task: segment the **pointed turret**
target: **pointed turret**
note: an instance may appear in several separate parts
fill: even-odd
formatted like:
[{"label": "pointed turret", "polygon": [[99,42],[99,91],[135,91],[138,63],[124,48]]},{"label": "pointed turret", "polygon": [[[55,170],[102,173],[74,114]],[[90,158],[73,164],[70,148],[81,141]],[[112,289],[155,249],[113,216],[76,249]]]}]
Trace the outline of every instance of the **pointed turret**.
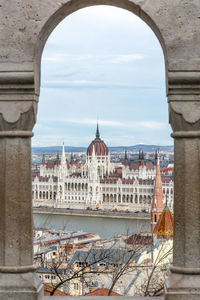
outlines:
[{"label": "pointed turret", "polygon": [[59,151],[57,151],[56,160],[56,164],[58,165],[60,160],[59,159]]},{"label": "pointed turret", "polygon": [[96,136],[97,139],[101,138],[100,137],[99,129],[98,122],[97,123]]},{"label": "pointed turret", "polygon": [[144,153],[142,149],[141,156],[141,160],[144,160]]},{"label": "pointed turret", "polygon": [[139,152],[139,162],[140,166],[144,166],[145,165],[144,160],[144,153],[142,149],[140,149]]},{"label": "pointed turret", "polygon": [[128,160],[127,154],[127,150],[125,150],[125,160]]},{"label": "pointed turret", "polygon": [[70,160],[71,165],[72,164],[74,160],[73,153],[71,153]]},{"label": "pointed turret", "polygon": [[141,149],[139,149],[139,160],[141,160]]},{"label": "pointed turret", "polygon": [[57,151],[56,159],[59,161],[59,151]]},{"label": "pointed turret", "polygon": [[124,164],[124,166],[128,166],[128,161],[127,150],[125,150]]},{"label": "pointed turret", "polygon": [[155,162],[157,162],[158,156],[158,150],[156,150],[155,153]]},{"label": "pointed turret", "polygon": [[158,221],[154,228],[153,233],[157,235],[157,238],[161,238],[166,239],[173,238],[173,217],[171,212],[167,205],[166,205],[161,215],[160,216]]},{"label": "pointed turret", "polygon": [[164,201],[163,196],[162,183],[160,169],[159,156],[159,152],[158,155],[156,167],[156,174],[154,186],[154,190],[152,203],[151,210],[151,219],[152,233],[159,218],[163,211],[164,207]]},{"label": "pointed turret", "polygon": [[64,164],[66,167],[66,163],[65,150],[64,143],[63,141],[62,154],[61,159],[61,163],[64,167]]},{"label": "pointed turret", "polygon": [[45,165],[45,154],[43,154],[42,159],[42,165]]}]

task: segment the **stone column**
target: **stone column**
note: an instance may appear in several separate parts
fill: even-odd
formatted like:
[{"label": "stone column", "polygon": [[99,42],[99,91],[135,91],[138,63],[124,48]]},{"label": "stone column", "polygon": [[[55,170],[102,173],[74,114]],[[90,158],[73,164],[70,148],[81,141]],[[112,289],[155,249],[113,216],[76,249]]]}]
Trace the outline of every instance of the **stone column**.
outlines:
[{"label": "stone column", "polygon": [[[1,172],[0,179],[0,203],[1,207],[0,228],[0,299],[7,300],[39,300],[43,298],[43,287],[39,278],[35,272],[36,268],[33,264],[33,240],[32,197],[31,166],[31,142],[32,130],[36,118],[37,102],[35,98],[31,83],[32,74],[25,72],[5,72],[0,72],[0,168]],[[16,78],[19,74],[20,78]]]},{"label": "stone column", "polygon": [[171,266],[171,274],[166,283],[166,290],[165,299],[170,300],[195,300],[200,299],[200,106],[199,85],[200,77],[198,71],[194,74],[180,72],[176,74],[176,78],[174,77],[170,84],[174,89],[169,90],[170,92],[169,98],[170,121],[173,131],[172,137],[174,138],[174,160],[175,164],[174,169],[174,243],[173,266]]}]

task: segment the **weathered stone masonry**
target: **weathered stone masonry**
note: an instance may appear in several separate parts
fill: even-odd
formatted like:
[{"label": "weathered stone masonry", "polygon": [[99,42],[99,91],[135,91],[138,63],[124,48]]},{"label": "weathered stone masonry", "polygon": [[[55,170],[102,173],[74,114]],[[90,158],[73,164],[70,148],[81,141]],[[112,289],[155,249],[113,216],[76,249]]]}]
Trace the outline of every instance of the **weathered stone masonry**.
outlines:
[{"label": "weathered stone masonry", "polygon": [[200,165],[200,50],[200,0],[136,0],[132,1],[124,0],[74,0],[70,1],[46,0],[12,0],[8,1],[0,0],[0,150],[0,201],[1,207],[0,230],[0,299],[42,299],[42,286],[34,271],[32,252],[32,222],[31,199],[31,177],[30,140],[36,119],[40,84],[40,59],[43,47],[49,35],[55,27],[63,18],[80,8],[97,4],[109,4],[128,9],[145,21],[152,29],[161,43],[165,58],[166,72],[166,89],[169,106],[169,120],[172,127],[175,149],[174,247],[174,259],[170,277],[166,284],[165,300],[185,299],[200,299]]}]

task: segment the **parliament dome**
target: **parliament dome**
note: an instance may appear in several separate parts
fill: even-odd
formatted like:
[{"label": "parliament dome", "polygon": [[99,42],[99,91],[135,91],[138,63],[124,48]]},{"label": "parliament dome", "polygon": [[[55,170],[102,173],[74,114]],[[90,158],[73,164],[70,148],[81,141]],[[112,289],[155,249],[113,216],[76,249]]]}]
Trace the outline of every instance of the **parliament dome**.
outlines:
[{"label": "parliament dome", "polygon": [[108,155],[109,151],[108,152],[108,148],[104,142],[100,137],[99,128],[98,129],[98,125],[97,123],[96,137],[90,144],[87,150],[87,155],[91,156],[93,151],[93,147],[95,151],[95,155],[98,156],[104,156]]}]

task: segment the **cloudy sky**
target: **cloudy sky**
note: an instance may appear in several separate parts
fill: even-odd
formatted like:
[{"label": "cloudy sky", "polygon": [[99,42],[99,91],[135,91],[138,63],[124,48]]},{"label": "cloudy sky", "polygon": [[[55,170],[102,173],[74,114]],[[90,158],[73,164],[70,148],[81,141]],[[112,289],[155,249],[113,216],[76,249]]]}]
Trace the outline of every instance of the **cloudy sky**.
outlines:
[{"label": "cloudy sky", "polygon": [[122,145],[127,146],[139,143],[165,145],[173,142],[169,135],[171,131],[168,122],[168,112],[165,88],[164,58],[160,44],[152,31],[146,24],[133,14],[125,10],[108,6],[94,6],[77,11],[63,20],[50,35],[43,52],[42,61],[42,76],[38,118],[37,124],[34,129],[33,146],[61,145],[64,140],[65,145],[80,146],[87,146],[94,137],[98,118],[101,136],[108,146]]}]

